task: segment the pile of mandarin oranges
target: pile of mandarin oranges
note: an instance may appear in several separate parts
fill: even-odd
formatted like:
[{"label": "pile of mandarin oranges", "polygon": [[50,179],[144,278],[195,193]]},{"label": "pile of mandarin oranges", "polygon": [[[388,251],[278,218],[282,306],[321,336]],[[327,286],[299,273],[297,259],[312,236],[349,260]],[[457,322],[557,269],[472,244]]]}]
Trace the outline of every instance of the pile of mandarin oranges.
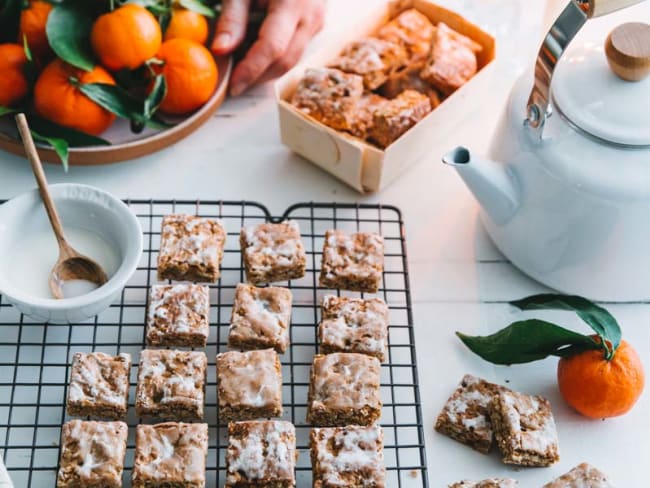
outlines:
[{"label": "pile of mandarin oranges", "polygon": [[[150,76],[149,91],[156,75],[163,74],[166,90],[158,109],[162,114],[183,115],[195,111],[209,100],[217,86],[218,70],[213,56],[205,46],[209,32],[209,20],[200,13],[175,5],[170,6],[170,15],[163,28],[158,18],[142,5],[135,3],[126,3],[99,14],[93,20],[88,43],[94,58],[93,69],[84,69],[71,65],[56,55],[47,34],[47,21],[55,5],[43,0],[29,0],[20,13],[17,42],[0,44],[0,107],[9,108],[22,104],[30,106],[37,115],[53,123],[92,135],[100,135],[114,122],[116,115],[84,94],[79,88],[79,84],[96,83],[115,85],[120,72],[145,72],[145,95],[147,91],[146,76]],[[27,68],[28,63],[34,67],[35,74],[30,77]]]}]

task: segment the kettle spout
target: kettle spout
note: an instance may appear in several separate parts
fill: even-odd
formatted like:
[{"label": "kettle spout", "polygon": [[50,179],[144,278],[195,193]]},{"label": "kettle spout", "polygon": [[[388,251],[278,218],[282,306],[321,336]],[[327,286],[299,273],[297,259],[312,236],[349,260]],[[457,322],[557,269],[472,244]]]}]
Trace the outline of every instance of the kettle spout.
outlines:
[{"label": "kettle spout", "polygon": [[497,224],[506,224],[515,213],[519,205],[519,191],[514,176],[510,174],[504,165],[491,160],[474,156],[469,150],[463,147],[458,147],[443,156],[442,161],[446,164],[454,167],[489,217]]}]

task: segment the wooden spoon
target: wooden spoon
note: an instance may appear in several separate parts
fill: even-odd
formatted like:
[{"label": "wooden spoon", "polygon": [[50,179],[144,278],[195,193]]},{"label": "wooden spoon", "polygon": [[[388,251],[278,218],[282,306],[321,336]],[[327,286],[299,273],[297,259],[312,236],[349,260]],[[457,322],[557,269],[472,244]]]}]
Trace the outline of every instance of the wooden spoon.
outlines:
[{"label": "wooden spoon", "polygon": [[64,282],[72,280],[81,280],[90,282],[100,286],[108,281],[107,275],[103,268],[96,262],[88,257],[81,254],[69,245],[64,235],[60,219],[49,191],[47,182],[40,159],[33,141],[26,117],[22,112],[16,115],[17,126],[22,139],[26,154],[31,164],[32,170],[37,182],[40,195],[44,205],[59,247],[59,257],[49,276],[49,287],[53,296],[58,299],[64,298],[62,287]]}]

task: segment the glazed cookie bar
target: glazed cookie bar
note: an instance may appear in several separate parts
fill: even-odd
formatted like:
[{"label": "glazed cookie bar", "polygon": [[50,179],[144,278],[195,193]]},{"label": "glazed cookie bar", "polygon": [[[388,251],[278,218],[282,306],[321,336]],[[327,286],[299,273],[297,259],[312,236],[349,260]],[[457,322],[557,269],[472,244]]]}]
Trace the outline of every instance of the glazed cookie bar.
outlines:
[{"label": "glazed cookie bar", "polygon": [[408,53],[400,45],[390,41],[370,37],[349,43],[338,58],[332,63],[332,67],[348,73],[353,73],[362,76],[365,89],[374,90],[381,86],[388,78],[392,74],[405,65]]},{"label": "glazed cookie bar", "polygon": [[375,110],[373,114],[373,122],[368,132],[368,140],[383,148],[387,147],[391,144],[423,118],[432,110],[430,100],[428,96],[414,90],[405,90],[396,97]]},{"label": "glazed cookie bar", "polygon": [[355,114],[354,123],[350,129],[350,133],[355,136],[365,140],[372,125],[374,112],[386,103],[388,102],[388,99],[374,93],[366,94],[358,101]]},{"label": "glazed cookie bar", "polygon": [[168,279],[180,281],[211,282],[216,282],[220,275],[220,266],[223,256],[226,233],[221,222],[217,220],[182,214],[172,214],[164,217],[162,223],[160,250],[158,258],[158,280]]},{"label": "glazed cookie bar", "polygon": [[136,428],[136,441],[134,465],[132,475],[132,488],[203,488],[205,484],[206,460],[208,445],[208,425],[204,423],[180,423],[168,422],[152,425],[139,424]]},{"label": "glazed cookie bar", "polygon": [[367,427],[359,426],[351,426],[328,428],[315,428],[310,431],[310,449],[313,477],[313,488],[353,488],[362,486],[368,488],[385,488],[385,470],[383,454],[383,433],[381,427],[377,425]]},{"label": "glazed cookie bar", "polygon": [[267,283],[301,278],[305,274],[306,266],[306,254],[301,240],[299,227],[296,221],[289,220],[278,224],[270,223],[264,223],[254,226],[243,228],[240,235],[240,242],[247,279],[251,283],[257,285]]},{"label": "glazed cookie bar", "polygon": [[349,74],[334,68],[310,68],[305,71],[305,75],[300,81],[292,98],[291,103],[298,109],[305,114],[336,130],[350,131],[354,125],[357,102],[361,99],[364,89],[362,76],[354,74]]},{"label": "glazed cookie bar", "polygon": [[351,424],[368,426],[374,424],[380,418],[382,405],[380,395],[380,372],[381,366],[378,358],[356,353],[334,353],[326,355],[316,355],[312,364],[308,400],[307,421],[315,426],[342,426]]},{"label": "glazed cookie bar", "polygon": [[140,357],[135,407],[138,416],[142,416],[178,420],[199,420],[203,418],[204,393],[207,363],[207,358],[204,352],[167,350],[142,350]]},{"label": "glazed cookie bar", "polygon": [[383,270],[384,252],[384,244],[383,239],[380,235],[373,233],[355,233],[350,235],[338,230],[326,230],[319,283],[322,287],[374,293],[378,291]]},{"label": "glazed cookie bar", "polygon": [[449,488],[517,488],[519,485],[517,481],[513,479],[507,478],[493,478],[476,482],[472,481],[465,480],[449,485]]},{"label": "glazed cookie bar", "polygon": [[381,87],[381,94],[389,99],[394,99],[406,90],[413,90],[423,94],[429,98],[432,111],[441,104],[441,96],[431,85],[420,77],[418,70],[403,70],[390,76],[386,82]]},{"label": "glazed cookie bar", "polygon": [[122,488],[122,476],[127,440],[127,425],[122,421],[106,422],[72,420],[62,425],[61,436],[61,459],[56,484],[57,488],[99,487],[104,488]]},{"label": "glazed cookie bar", "polygon": [[494,396],[489,405],[489,413],[497,442],[503,456],[504,463],[528,466],[549,466],[559,460],[559,454],[557,434],[550,403],[544,398],[540,396],[533,396],[507,390],[500,391]]},{"label": "glazed cookie bar", "polygon": [[409,55],[411,66],[420,66],[427,58],[431,49],[431,43],[436,29],[429,19],[415,9],[408,9],[380,28],[377,34],[377,37],[399,44],[405,48]]},{"label": "glazed cookie bar", "polygon": [[272,349],[242,352],[230,351],[217,355],[217,391],[219,419],[219,423],[282,416],[282,380],[281,365],[277,353]]},{"label": "glazed cookie bar", "polygon": [[582,463],[550,483],[546,484],[543,488],[581,488],[585,487],[592,488],[615,488],[608,480],[607,476],[596,468],[586,463]]},{"label": "glazed cookie bar", "polygon": [[226,487],[235,488],[250,488],[254,487],[271,488],[295,488],[295,465],[297,457],[295,428],[289,421],[275,421],[251,421],[230,423],[228,427],[229,439],[226,454]]},{"label": "glazed cookie bar", "polygon": [[365,354],[377,357],[381,361],[385,360],[387,351],[389,310],[385,302],[379,298],[365,299],[338,297],[334,295],[327,295],[323,298],[322,307],[322,320],[319,327],[320,353],[325,354],[336,352],[349,352]]},{"label": "glazed cookie bar", "polygon": [[445,95],[449,95],[466,83],[476,74],[478,67],[476,53],[481,51],[482,47],[470,39],[449,28],[446,24],[441,23],[437,26],[430,55],[420,73],[421,77],[430,83]]},{"label": "glazed cookie bar", "polygon": [[131,355],[123,353],[115,357],[101,352],[86,353],[76,352],[73,357],[70,382],[67,401],[67,414],[73,416],[88,416],[111,419],[121,419],[126,417],[128,408],[127,404],[131,363]]},{"label": "glazed cookie bar", "polygon": [[494,437],[492,425],[489,415],[488,406],[496,393],[508,390],[503,387],[470,375],[465,375],[457,388],[447,401],[436,421],[435,430],[453,439],[468,445],[483,453],[488,453],[493,443]]},{"label": "glazed cookie bar", "polygon": [[289,329],[291,316],[292,296],[291,291],[285,288],[273,287],[257,288],[253,286],[239,283],[236,288],[228,338],[228,347],[247,350],[272,348],[281,354],[286,351],[289,341]]},{"label": "glazed cookie bar", "polygon": [[176,284],[172,285],[153,285],[150,290],[147,320],[147,330],[146,337],[148,345],[159,346],[202,347],[206,346],[209,333],[209,289],[208,285],[190,284]]}]

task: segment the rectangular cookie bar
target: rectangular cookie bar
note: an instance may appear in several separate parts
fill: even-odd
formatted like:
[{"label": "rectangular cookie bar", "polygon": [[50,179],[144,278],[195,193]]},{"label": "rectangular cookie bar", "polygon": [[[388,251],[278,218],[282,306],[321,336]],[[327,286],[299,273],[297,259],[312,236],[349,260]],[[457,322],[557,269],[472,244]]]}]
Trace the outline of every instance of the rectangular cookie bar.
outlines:
[{"label": "rectangular cookie bar", "polygon": [[313,488],[354,488],[362,486],[366,488],[385,488],[385,468],[383,454],[383,432],[380,426],[374,425],[369,427],[357,426],[351,426],[328,428],[313,428],[310,433],[310,449],[313,477]]},{"label": "rectangular cookie bar", "polygon": [[380,418],[382,405],[380,395],[380,374],[381,364],[377,358],[357,353],[334,353],[326,355],[316,355],[312,364],[308,397],[307,421],[315,426],[342,426],[351,424],[368,426],[374,424]]},{"label": "rectangular cookie bar", "polygon": [[134,465],[132,475],[132,488],[203,488],[205,484],[206,460],[208,445],[208,425],[204,423],[182,423],[168,422],[152,425],[141,424],[136,426],[136,441]]},{"label": "rectangular cookie bar", "polygon": [[61,438],[61,456],[56,485],[59,488],[97,487],[106,488],[121,488],[128,429],[126,424],[120,421],[106,422],[72,420],[62,425]]},{"label": "rectangular cookie bar", "polygon": [[344,297],[338,297],[334,295],[326,295],[322,302],[322,320],[319,325],[320,353],[325,354],[336,352],[350,352],[371,355],[383,362],[386,358],[388,335],[389,310],[385,302],[378,298],[364,299]]},{"label": "rectangular cookie bar", "polygon": [[614,488],[607,478],[607,476],[596,468],[586,463],[582,463],[555,480],[544,485],[543,488],[581,488],[585,487],[592,488]]},{"label": "rectangular cookie bar", "polygon": [[492,478],[476,482],[474,481],[465,480],[449,485],[449,488],[517,488],[519,485],[517,481],[513,479],[507,478]]},{"label": "rectangular cookie bar", "polygon": [[217,373],[217,390],[219,423],[260,418],[278,417],[282,415],[282,378],[281,365],[277,353],[272,349],[244,352],[230,351],[219,354],[216,359]]},{"label": "rectangular cookie bar", "polygon": [[492,425],[489,415],[488,407],[495,394],[501,391],[507,391],[505,387],[491,383],[471,375],[465,375],[457,388],[449,398],[436,420],[435,430],[451,438],[467,445],[483,453],[487,454],[491,448],[494,438]]},{"label": "rectangular cookie bar", "polygon": [[183,283],[171,285],[152,285],[149,296],[146,339],[149,346],[202,347],[206,346],[209,333],[209,287],[205,285]]},{"label": "rectangular cookie bar", "polygon": [[251,421],[230,423],[228,427],[229,439],[226,454],[226,487],[233,488],[250,488],[254,487],[271,488],[295,488],[295,465],[297,457],[295,427],[288,421],[273,420],[275,421]]},{"label": "rectangular cookie bar", "polygon": [[160,250],[158,258],[158,280],[168,279],[180,281],[211,282],[216,282],[220,275],[220,269],[226,237],[226,233],[221,222],[217,220],[182,214],[172,214],[164,217],[162,223]]},{"label": "rectangular cookie bar", "polygon": [[373,116],[375,111],[388,102],[388,99],[374,93],[367,93],[358,101],[354,118],[354,122],[350,130],[351,134],[361,139],[366,139],[373,122]]},{"label": "rectangular cookie bar", "polygon": [[428,96],[414,90],[405,90],[396,97],[383,105],[373,113],[373,122],[371,127],[368,131],[368,140],[383,148],[387,147],[400,137],[418,122],[424,118],[432,109],[430,100]]},{"label": "rectangular cookie bar", "polygon": [[153,417],[176,420],[199,420],[203,418],[205,382],[206,378],[207,360],[206,353],[195,351],[157,350],[142,350],[140,357],[135,407],[138,416]]},{"label": "rectangular cookie bar", "polygon": [[431,49],[431,44],[434,33],[436,29],[429,19],[424,15],[415,9],[408,9],[403,12],[380,28],[377,33],[377,37],[397,43],[404,47],[407,51],[409,55],[409,61],[411,66],[421,66],[426,59]]},{"label": "rectangular cookie bar", "polygon": [[285,288],[273,287],[257,288],[253,286],[239,283],[236,288],[228,338],[228,346],[233,349],[242,349],[247,350],[273,348],[280,354],[285,352],[289,343],[289,329],[291,317],[292,297],[291,291]]},{"label": "rectangular cookie bar", "polygon": [[325,234],[319,283],[321,287],[373,293],[378,291],[383,270],[384,254],[384,244],[382,236],[375,233],[368,233],[360,232],[349,235],[340,230],[327,230]]},{"label": "rectangular cookie bar", "polygon": [[124,353],[114,356],[99,352],[86,353],[76,352],[73,357],[70,382],[67,401],[67,414],[73,416],[89,416],[110,419],[121,419],[126,417],[128,408],[129,379],[131,364],[131,356]]},{"label": "rectangular cookie bar", "polygon": [[303,113],[332,128],[338,130],[349,131],[354,125],[357,102],[361,99],[364,89],[362,76],[354,74],[349,74],[335,68],[311,68],[306,70],[296,89],[291,101],[294,106]]},{"label": "rectangular cookie bar", "polygon": [[394,99],[406,90],[413,90],[423,94],[429,98],[432,111],[441,104],[441,95],[427,82],[420,77],[418,70],[402,70],[390,76],[380,89],[381,94],[389,99]]},{"label": "rectangular cookie bar", "polygon": [[399,44],[386,40],[371,37],[352,42],[346,46],[337,59],[332,62],[331,67],[336,68],[348,73],[352,73],[362,76],[365,88],[369,90],[375,90],[386,81],[388,77],[404,66],[407,60],[407,52]]},{"label": "rectangular cookie bar", "polygon": [[421,77],[432,85],[445,95],[449,95],[466,83],[476,74],[478,67],[476,53],[481,51],[482,47],[467,37],[460,34],[441,22],[437,26],[430,55],[420,73]]},{"label": "rectangular cookie bar", "polygon": [[489,405],[489,414],[495,434],[498,445],[503,455],[503,462],[510,464],[529,466],[549,466],[559,460],[558,438],[550,403],[544,398],[540,396],[533,396],[511,391],[499,391],[493,398]]},{"label": "rectangular cookie bar", "polygon": [[299,227],[296,221],[289,220],[281,223],[265,223],[243,228],[240,234],[240,242],[243,260],[247,278],[250,283],[257,285],[266,283],[296,279],[303,277],[306,269],[306,254],[301,240]]}]

